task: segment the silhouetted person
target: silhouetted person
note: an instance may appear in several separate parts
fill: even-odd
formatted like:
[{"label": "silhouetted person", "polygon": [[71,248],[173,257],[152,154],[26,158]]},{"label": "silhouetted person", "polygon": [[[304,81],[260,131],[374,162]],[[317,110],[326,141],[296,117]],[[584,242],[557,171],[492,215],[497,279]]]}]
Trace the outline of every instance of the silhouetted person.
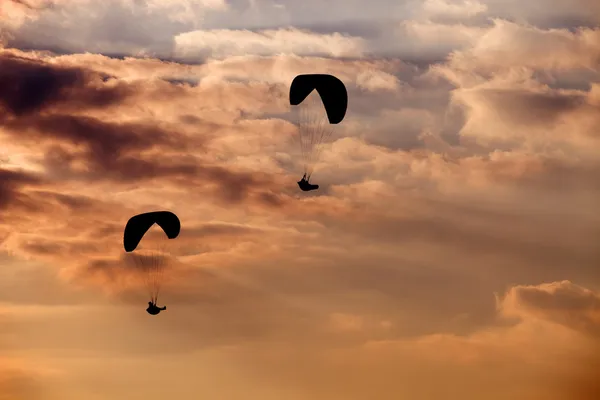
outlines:
[{"label": "silhouetted person", "polygon": [[319,185],[314,185],[309,183],[310,176],[307,180],[306,176],[306,172],[301,180],[298,182],[298,185],[302,191],[308,191],[317,190],[319,187]]},{"label": "silhouetted person", "polygon": [[149,314],[153,315],[157,315],[158,314],[162,311],[166,310],[166,306],[162,307],[157,307],[157,305],[152,302],[148,302],[148,307],[146,310]]}]

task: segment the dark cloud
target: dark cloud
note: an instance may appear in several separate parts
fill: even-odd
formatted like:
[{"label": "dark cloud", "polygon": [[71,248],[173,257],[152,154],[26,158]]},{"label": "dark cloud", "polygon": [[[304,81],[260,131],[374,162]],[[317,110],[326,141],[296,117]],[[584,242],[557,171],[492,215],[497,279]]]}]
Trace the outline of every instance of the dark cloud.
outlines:
[{"label": "dark cloud", "polygon": [[27,2],[23,0],[7,0],[15,4],[21,5],[27,8],[31,9],[35,9],[37,8]]},{"label": "dark cloud", "polygon": [[96,201],[89,197],[82,195],[78,195],[66,194],[58,192],[47,191],[43,190],[33,191],[31,193],[39,196],[49,202],[54,202],[56,205],[64,207],[71,211],[75,211],[86,210],[92,208]]},{"label": "dark cloud", "polygon": [[40,63],[23,59],[3,57],[0,61],[0,83],[2,87],[0,100],[5,110],[16,115],[23,115],[39,111],[49,103],[54,103],[64,97],[64,90],[77,85],[82,85],[84,79],[81,69],[58,69],[44,65]]},{"label": "dark cloud", "polygon": [[3,54],[0,58],[0,108],[11,115],[24,116],[47,110],[55,106],[69,104],[72,110],[80,111],[92,107],[96,108],[119,104],[134,93],[132,87],[122,84],[106,86],[107,77],[81,68],[61,67],[34,60]]},{"label": "dark cloud", "polygon": [[[90,167],[85,175],[98,179],[128,180],[180,173],[192,173],[194,168],[183,163],[176,165],[160,165],[162,151],[178,151],[185,150],[189,143],[194,143],[200,148],[201,140],[194,141],[174,132],[149,123],[128,123],[106,122],[94,117],[67,115],[37,115],[29,118],[9,119],[4,122],[5,129],[18,141],[38,144],[46,142],[51,144],[45,154],[46,164],[50,169],[57,168],[59,172],[67,172],[69,165],[81,160]],[[152,150],[158,154],[156,158],[140,156],[138,152]],[[84,147],[85,151],[75,149],[67,144]]]},{"label": "dark cloud", "polygon": [[65,246],[58,243],[56,241],[48,242],[29,241],[21,244],[21,248],[29,254],[40,256],[62,254],[60,253],[64,254]]},{"label": "dark cloud", "polygon": [[21,119],[7,122],[5,126],[13,132],[21,132],[21,135],[32,134],[38,139],[53,138],[69,142],[75,145],[86,145],[89,149],[91,157],[101,165],[113,161],[121,155],[133,151],[146,150],[154,146],[167,146],[172,149],[181,150],[185,149],[185,142],[177,133],[164,130],[154,124],[134,123],[115,123],[107,122],[91,117],[68,115],[50,115],[44,116],[40,115],[26,120]]},{"label": "dark cloud", "polygon": [[52,0],[33,0],[29,1],[23,0],[5,0],[14,4],[15,4],[32,11],[40,11],[54,8],[57,4]]},{"label": "dark cloud", "polygon": [[511,295],[515,297],[521,307],[535,314],[589,334],[600,339],[600,324],[598,320],[600,313],[600,297],[597,293],[574,284],[569,281],[563,281],[549,284],[534,286],[518,286],[512,289]]},{"label": "dark cloud", "polygon": [[535,123],[549,126],[554,124],[567,113],[571,112],[581,107],[586,101],[585,95],[568,95],[557,93],[535,93],[530,91],[510,89],[506,90],[490,90],[486,89],[478,91],[478,99],[483,103],[489,106],[501,118],[505,121],[517,124],[530,124]]},{"label": "dark cloud", "polygon": [[26,205],[29,204],[28,197],[20,192],[21,189],[28,186],[37,186],[43,183],[43,181],[40,177],[30,173],[19,171],[0,169],[0,209],[5,209],[10,206]]},{"label": "dark cloud", "polygon": [[585,311],[600,311],[600,298],[596,293],[577,286],[567,281],[563,281],[544,287],[517,287],[517,297],[526,305],[532,306],[543,311],[563,311],[567,313]]},{"label": "dark cloud", "polygon": [[205,167],[199,166],[196,172],[196,183],[201,185],[203,181],[207,181],[217,185],[219,189],[218,196],[230,203],[236,203],[245,199],[252,193],[263,194],[258,198],[264,205],[279,205],[279,202],[275,201],[276,197],[268,194],[264,195],[262,192],[269,187],[273,187],[273,182],[270,177],[266,174],[247,172],[237,172],[218,166],[207,166]]},{"label": "dark cloud", "polygon": [[[217,196],[229,202],[238,202],[248,197],[250,190],[265,185],[253,173],[233,171],[221,166],[203,165],[201,160],[185,156],[171,157],[174,152],[184,152],[192,146],[198,151],[209,139],[203,136],[192,138],[175,132],[175,127],[139,122],[122,123],[106,121],[90,116],[67,114],[40,113],[39,111],[61,105],[72,110],[88,107],[116,104],[134,92],[135,88],[125,85],[120,89],[105,89],[86,84],[91,81],[88,73],[76,68],[58,68],[22,59],[4,58],[4,63],[9,67],[3,71],[5,81],[11,83],[10,90],[0,92],[5,107],[14,116],[5,118],[3,124],[5,131],[21,142],[34,145],[46,144],[44,164],[53,176],[68,179],[112,180],[122,182],[161,177],[170,179],[188,187],[192,184],[204,185],[217,185]],[[256,200],[268,206],[278,206],[281,202],[276,195],[267,192],[257,194]],[[196,132],[206,123],[206,130],[214,129],[216,124],[197,119],[192,121],[188,118],[187,123],[194,123]],[[86,171],[76,170],[75,165],[83,163],[86,167]],[[97,74],[97,81],[105,81],[107,77]],[[152,153],[148,155],[140,155],[143,151]]]},{"label": "dark cloud", "polygon": [[600,198],[600,182],[596,179],[600,171],[600,164],[592,162],[582,162],[558,160],[550,157],[533,157],[529,159],[498,160],[489,165],[488,173],[491,181],[495,183],[513,185],[529,191],[538,190],[545,192],[548,196],[557,195],[566,191],[587,191],[592,196]]}]

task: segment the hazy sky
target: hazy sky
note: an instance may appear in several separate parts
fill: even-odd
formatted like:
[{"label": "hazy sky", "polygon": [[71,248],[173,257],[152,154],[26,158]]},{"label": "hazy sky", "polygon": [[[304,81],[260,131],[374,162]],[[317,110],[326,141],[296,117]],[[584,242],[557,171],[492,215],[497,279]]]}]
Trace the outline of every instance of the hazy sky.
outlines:
[{"label": "hazy sky", "polygon": [[[152,400],[175,399],[266,400],[590,400],[600,398],[600,7],[598,0],[395,0],[230,0],[0,0],[0,239],[2,246],[0,277],[0,400]],[[286,119],[289,84],[300,73],[331,73],[345,82],[350,98],[347,116],[325,148],[313,179],[322,189],[302,194],[295,183],[301,174],[297,148],[290,140],[294,128]],[[165,209],[175,212],[182,222],[182,234],[172,243],[180,264],[160,299],[169,309],[154,318],[145,313],[146,293],[127,272],[122,245],[123,225],[134,214]]]}]

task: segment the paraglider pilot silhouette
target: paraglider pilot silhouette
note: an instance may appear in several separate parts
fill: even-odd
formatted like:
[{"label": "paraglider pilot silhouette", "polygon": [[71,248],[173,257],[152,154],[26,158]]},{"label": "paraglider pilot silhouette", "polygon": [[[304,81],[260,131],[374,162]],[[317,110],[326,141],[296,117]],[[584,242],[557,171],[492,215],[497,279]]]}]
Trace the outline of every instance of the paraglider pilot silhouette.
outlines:
[{"label": "paraglider pilot silhouette", "polygon": [[[345,118],[348,102],[348,93],[342,81],[332,75],[318,74],[297,75],[290,86],[289,101],[297,113],[298,136],[300,143],[304,167],[304,174],[301,180],[297,182],[302,191],[310,191],[318,189],[319,185],[310,184],[310,179],[316,162],[320,154],[322,143],[327,140],[333,131],[333,127],[341,122]],[[315,95],[313,91],[317,92],[320,98]]]},{"label": "paraglider pilot silhouette", "polygon": [[162,307],[158,307],[156,304],[151,301],[149,302],[148,303],[148,307],[146,310],[149,314],[154,315],[156,315],[160,313],[160,311],[162,311],[166,310],[166,306]]},{"label": "paraglider pilot silhouette", "polygon": [[319,188],[319,185],[310,184],[308,180],[310,177],[307,178],[306,173],[305,173],[301,180],[297,182],[299,186],[302,191],[308,191],[315,190]]},{"label": "paraglider pilot silhouette", "polygon": [[[174,239],[179,235],[181,226],[178,218],[174,213],[166,211],[156,211],[137,215],[131,218],[127,223],[124,232],[123,240],[125,251],[129,253],[134,251],[148,230],[155,224],[159,225],[165,233],[168,239]],[[144,261],[144,258],[139,257],[140,263],[144,268],[145,279],[150,293],[150,300],[148,304],[147,312],[152,315],[157,315],[162,311],[166,310],[166,306],[162,307],[157,306],[157,302],[164,265],[163,258],[159,257],[150,257],[150,260]]]}]

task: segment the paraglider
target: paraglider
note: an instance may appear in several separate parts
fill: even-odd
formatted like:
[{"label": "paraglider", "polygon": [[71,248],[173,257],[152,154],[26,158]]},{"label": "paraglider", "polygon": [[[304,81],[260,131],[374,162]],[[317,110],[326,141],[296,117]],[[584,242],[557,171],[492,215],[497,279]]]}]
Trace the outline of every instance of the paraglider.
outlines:
[{"label": "paraglider", "polygon": [[297,182],[297,183],[302,191],[308,191],[315,190],[319,188],[319,185],[310,184],[306,176],[306,173],[305,173],[301,180]]},{"label": "paraglider", "polygon": [[326,141],[334,130],[334,126],[338,124],[345,118],[348,102],[348,93],[342,81],[332,75],[318,74],[297,75],[292,82],[289,94],[289,103],[295,107],[299,139],[304,167],[304,175],[301,180],[297,182],[301,190],[306,191],[316,190],[320,187],[309,182],[322,148],[321,144]]},{"label": "paraglider", "polygon": [[151,301],[149,302],[148,303],[148,307],[146,310],[149,314],[154,315],[156,315],[160,313],[160,311],[162,311],[166,310],[166,306],[162,307],[159,307]]},{"label": "paraglider", "polygon": [[[174,239],[179,235],[181,227],[179,219],[174,213],[166,211],[157,211],[137,215],[131,218],[127,223],[124,232],[123,240],[125,251],[128,253],[133,252],[138,246],[141,240],[149,229],[155,224],[161,227],[168,239]],[[133,257],[135,262],[142,273],[150,295],[150,300],[148,304],[147,312],[152,315],[157,315],[162,311],[166,310],[166,307],[159,307],[156,305],[161,286],[163,274],[167,263],[166,256],[157,251],[150,254],[140,254]]]}]

